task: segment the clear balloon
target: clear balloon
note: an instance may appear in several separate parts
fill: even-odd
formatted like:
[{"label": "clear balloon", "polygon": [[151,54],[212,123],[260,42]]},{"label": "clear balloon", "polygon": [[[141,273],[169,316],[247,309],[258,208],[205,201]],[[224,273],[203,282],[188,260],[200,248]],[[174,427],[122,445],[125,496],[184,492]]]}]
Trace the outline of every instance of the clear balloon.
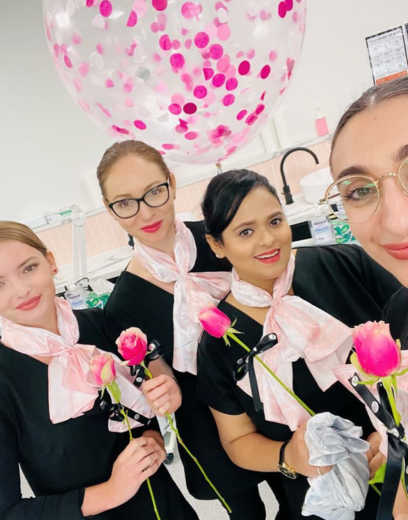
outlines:
[{"label": "clear balloon", "polygon": [[105,130],[114,140],[137,139],[152,145],[170,160],[185,163],[215,163],[223,160],[252,139],[270,118],[291,78],[293,69],[299,58],[305,25],[306,0],[203,0],[199,1],[165,0],[43,0],[44,20],[49,48],[61,79],[75,101],[93,122]]}]

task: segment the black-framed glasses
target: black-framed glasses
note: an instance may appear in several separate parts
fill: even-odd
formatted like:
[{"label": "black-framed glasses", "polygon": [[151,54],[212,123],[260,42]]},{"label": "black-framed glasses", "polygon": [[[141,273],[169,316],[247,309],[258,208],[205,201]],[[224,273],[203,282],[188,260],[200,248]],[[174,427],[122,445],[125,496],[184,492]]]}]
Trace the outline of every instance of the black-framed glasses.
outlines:
[{"label": "black-framed glasses", "polygon": [[167,203],[169,199],[169,183],[165,182],[154,187],[149,190],[140,198],[129,198],[116,201],[107,205],[114,213],[118,217],[122,219],[133,218],[139,211],[141,202],[143,202],[150,207],[160,207]]},{"label": "black-framed glasses", "polygon": [[365,222],[374,215],[378,208],[381,194],[379,184],[384,178],[395,177],[402,189],[408,194],[408,159],[405,159],[399,167],[397,173],[387,173],[376,179],[364,174],[358,175],[350,175],[342,177],[330,185],[326,191],[325,196],[320,202],[326,202],[334,215],[338,218],[346,222],[357,223]]}]

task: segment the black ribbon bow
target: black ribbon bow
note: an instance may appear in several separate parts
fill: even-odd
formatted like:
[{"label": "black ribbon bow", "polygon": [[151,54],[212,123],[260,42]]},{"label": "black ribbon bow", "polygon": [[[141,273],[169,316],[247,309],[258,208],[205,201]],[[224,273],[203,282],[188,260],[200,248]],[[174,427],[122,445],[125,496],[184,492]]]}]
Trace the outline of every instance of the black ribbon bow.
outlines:
[{"label": "black ribbon bow", "polygon": [[[147,351],[146,355],[144,359],[144,364],[146,369],[152,361],[156,360],[162,356],[162,346],[160,342],[156,340],[152,340],[147,347]],[[134,383],[135,386],[139,388],[142,384],[145,379],[146,375],[144,368],[140,363],[139,365],[130,366],[132,376],[136,376]]]},{"label": "black ribbon bow", "polygon": [[278,342],[276,334],[273,333],[265,335],[256,346],[242,358],[239,359],[235,364],[233,368],[233,377],[236,382],[241,381],[248,372],[249,375],[250,384],[255,408],[256,412],[262,411],[263,407],[260,397],[254,366],[254,360],[256,356],[266,351],[275,346]]},{"label": "black ribbon bow", "polygon": [[109,419],[114,421],[123,422],[124,418],[121,412],[122,409],[129,418],[133,419],[138,422],[146,426],[152,421],[150,419],[119,403],[112,403],[109,395],[106,395],[106,397],[100,399],[100,409],[109,415]]},{"label": "black ribbon bow", "polygon": [[365,385],[359,384],[360,378],[356,373],[349,381],[355,390],[378,419],[384,424],[387,429],[388,441],[388,456],[386,465],[385,476],[376,518],[378,520],[392,520],[393,516],[392,512],[401,476],[403,470],[407,477],[408,465],[408,445],[405,439],[405,432],[402,425],[397,426],[392,413],[386,390],[380,381],[377,386],[380,402],[378,401]]}]

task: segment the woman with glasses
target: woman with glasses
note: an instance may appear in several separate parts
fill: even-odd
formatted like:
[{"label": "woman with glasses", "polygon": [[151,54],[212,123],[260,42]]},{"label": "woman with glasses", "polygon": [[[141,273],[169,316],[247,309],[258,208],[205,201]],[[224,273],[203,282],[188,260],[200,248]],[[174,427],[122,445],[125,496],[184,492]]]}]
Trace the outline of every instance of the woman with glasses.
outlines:
[{"label": "woman with glasses", "polygon": [[[408,349],[408,126],[407,122],[408,106],[408,77],[372,87],[349,107],[340,120],[332,142],[331,167],[335,183],[327,189],[326,198],[328,204],[339,217],[348,222],[354,235],[370,256],[391,273],[404,285],[389,301],[384,317],[385,321],[390,323],[392,336],[401,340],[402,349]],[[398,498],[406,509],[408,503],[400,490]]]},{"label": "woman with glasses", "polygon": [[[122,391],[122,404],[130,406],[126,411],[144,414],[136,422],[129,418],[134,439],[129,443],[129,434],[120,417],[119,422],[111,420],[111,404],[105,391],[103,400],[89,367],[91,358],[114,351],[116,346],[105,338],[103,312],[97,308],[75,312],[63,298],[56,298],[53,277],[58,271],[53,255],[30,228],[15,222],[0,221],[0,327],[1,331],[0,354],[0,519],[5,520],[79,520],[86,518],[101,520],[157,520],[146,480],[150,478],[161,520],[197,520],[197,516],[175,485],[162,463],[165,458],[163,440],[154,421],[149,423],[149,408],[142,393],[133,386],[128,369],[120,366],[116,358],[117,383]],[[20,466],[34,494],[34,498],[21,498]]]},{"label": "woman with glasses", "polygon": [[[384,303],[399,286],[396,280],[374,262],[357,246],[345,245],[302,248],[293,253],[291,231],[276,192],[265,177],[247,170],[225,172],[213,178],[209,184],[202,203],[208,242],[217,256],[228,259],[233,266],[231,293],[217,305],[234,323],[233,327],[242,334],[238,337],[252,350],[256,347],[263,361],[316,413],[328,411],[352,421],[363,428],[365,439],[374,430],[362,404],[336,380],[331,369],[346,362],[352,347],[351,327],[364,321],[380,319]],[[238,369],[247,363],[244,349],[231,338],[229,347],[225,345],[224,339],[204,333],[199,346],[198,359],[198,394],[212,410],[224,448],[233,462],[245,469],[265,472],[266,478],[280,474],[290,505],[286,520],[302,519],[302,508],[309,485],[306,477],[316,477],[327,472],[328,468],[309,465],[309,452],[303,439],[309,414],[284,391],[258,363],[254,362],[255,382],[248,373],[241,379]],[[377,501],[375,493],[370,490],[364,510],[356,514],[356,518],[374,519]],[[278,341],[264,349],[259,342],[273,332]]]},{"label": "woman with glasses", "polygon": [[[146,144],[134,140],[115,144],[106,151],[98,167],[97,174],[105,203],[110,213],[125,231],[134,238],[134,256],[118,280],[105,309],[108,333],[114,340],[124,328],[135,326],[143,330],[150,340],[156,339],[161,344],[162,358],[149,364],[154,378],[143,383],[143,389],[151,405],[158,415],[175,412],[178,428],[185,443],[197,458],[232,510],[233,520],[261,520],[265,518],[265,509],[256,486],[265,478],[259,473],[246,471],[234,465],[226,455],[220,443],[215,423],[207,407],[198,401],[196,391],[196,351],[201,330],[198,320],[198,314],[202,307],[211,302],[216,303],[228,293],[230,284],[230,267],[215,257],[205,241],[203,222],[182,222],[175,219],[176,184],[160,153]],[[197,499],[210,500],[216,497],[193,461],[180,449],[189,492]],[[279,480],[273,490],[279,501],[282,492]],[[281,504],[282,518],[285,518],[285,505]]]}]

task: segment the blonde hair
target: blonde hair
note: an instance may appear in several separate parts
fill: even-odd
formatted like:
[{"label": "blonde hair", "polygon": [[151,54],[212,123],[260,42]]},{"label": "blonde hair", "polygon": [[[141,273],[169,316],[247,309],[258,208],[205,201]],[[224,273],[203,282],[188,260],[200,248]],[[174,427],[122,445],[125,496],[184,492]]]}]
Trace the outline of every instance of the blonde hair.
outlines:
[{"label": "blonde hair", "polygon": [[15,241],[23,243],[29,246],[34,248],[46,256],[48,251],[46,246],[34,232],[27,226],[17,222],[11,221],[0,221],[0,241]]},{"label": "blonde hair", "polygon": [[152,163],[156,164],[168,180],[170,172],[160,152],[154,148],[140,141],[130,140],[125,141],[116,143],[106,150],[97,168],[97,176],[102,195],[105,196],[104,189],[104,185],[109,174],[111,167],[120,159],[130,155],[134,155],[142,158]]}]

